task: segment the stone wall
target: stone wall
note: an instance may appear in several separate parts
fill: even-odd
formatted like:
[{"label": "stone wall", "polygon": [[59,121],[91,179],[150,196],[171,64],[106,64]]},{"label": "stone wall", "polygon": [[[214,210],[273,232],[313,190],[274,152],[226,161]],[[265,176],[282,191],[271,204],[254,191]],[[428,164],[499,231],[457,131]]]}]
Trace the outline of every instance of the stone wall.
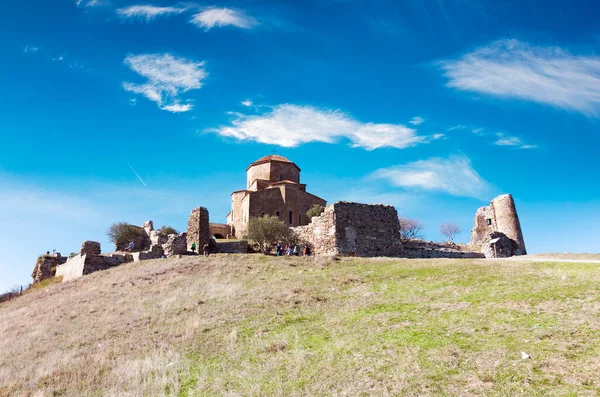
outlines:
[{"label": "stone wall", "polygon": [[[79,254],[70,258],[56,268],[56,276],[63,276],[63,283],[85,275],[98,271],[107,269],[133,260],[132,254],[120,254],[100,255],[100,243],[91,241],[87,241],[83,243]],[[138,256],[140,253],[136,253]]]},{"label": "stone wall", "polygon": [[162,246],[164,251],[164,255],[168,257],[178,255],[186,254],[188,250],[187,247],[187,233],[182,233],[179,235],[173,234],[167,235],[167,240]]},{"label": "stone wall", "polygon": [[343,202],[338,202],[328,206],[321,216],[313,218],[310,225],[293,228],[299,238],[310,246],[315,255],[338,255],[369,257],[384,256],[397,257],[402,255],[402,244],[400,238],[400,228],[397,211],[393,206],[363,204]]},{"label": "stone wall", "polygon": [[483,253],[476,251],[472,251],[470,246],[464,246],[455,244],[428,242],[423,240],[411,239],[406,239],[402,241],[404,251],[402,256],[408,258],[483,258],[485,257]]},{"label": "stone wall", "polygon": [[509,238],[504,233],[492,231],[487,234],[482,244],[482,251],[486,258],[503,258],[519,255],[520,249],[517,242]]},{"label": "stone wall", "polygon": [[216,253],[224,253],[239,254],[248,252],[248,242],[244,240],[238,241],[216,242],[216,250],[215,248]]},{"label": "stone wall", "polygon": [[33,283],[35,284],[55,276],[57,267],[62,264],[66,262],[68,258],[60,256],[60,253],[56,256],[52,256],[44,255],[39,257],[36,262],[32,275]]},{"label": "stone wall", "polygon": [[500,232],[510,239],[512,239],[517,245],[514,255],[522,255],[526,254],[525,244],[520,222],[512,195],[508,194],[504,194],[497,197],[492,200],[489,206],[479,208],[476,213],[474,222],[474,226],[471,232],[471,244],[482,246],[490,232]]},{"label": "stone wall", "polygon": [[188,221],[187,236],[187,248],[190,252],[192,244],[195,243],[200,251],[204,245],[209,243],[210,236],[209,217],[209,213],[207,209],[203,207],[193,209]]},{"label": "stone wall", "polygon": [[209,225],[210,237],[217,236],[223,236],[221,237],[217,237],[220,238],[226,238],[229,236],[233,235],[231,228],[231,226],[224,224],[210,223]]}]

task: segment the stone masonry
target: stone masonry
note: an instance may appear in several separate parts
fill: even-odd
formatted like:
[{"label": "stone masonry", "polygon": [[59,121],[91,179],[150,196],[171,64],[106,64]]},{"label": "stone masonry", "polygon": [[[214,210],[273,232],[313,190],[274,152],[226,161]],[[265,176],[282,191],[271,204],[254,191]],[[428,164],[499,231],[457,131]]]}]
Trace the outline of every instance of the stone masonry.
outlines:
[{"label": "stone masonry", "polygon": [[521,228],[520,222],[512,195],[508,194],[504,194],[497,197],[492,200],[489,206],[479,208],[476,213],[474,222],[474,226],[471,232],[471,244],[482,246],[486,240],[490,232],[499,232],[515,242],[517,247],[513,255],[526,255],[526,250],[523,235]]},{"label": "stone masonry", "polygon": [[208,209],[201,207],[197,207],[192,211],[188,221],[187,234],[186,238],[187,240],[187,248],[190,252],[193,243],[196,243],[197,248],[196,252],[200,252],[205,244],[209,243],[210,236],[209,217]]},{"label": "stone masonry", "polygon": [[33,273],[32,272],[33,283],[35,284],[55,276],[57,267],[62,264],[66,262],[68,258],[60,256],[60,253],[55,256],[51,256],[47,255],[40,256],[36,262]]},{"label": "stone masonry", "polygon": [[313,218],[310,225],[292,228],[301,241],[310,246],[314,255],[336,255],[369,257],[384,256],[397,257],[402,255],[403,251],[400,236],[400,228],[397,211],[393,206],[363,204],[343,202],[338,202],[328,206],[321,216]]},{"label": "stone masonry", "polygon": [[457,244],[443,243],[430,242],[418,239],[406,239],[402,241],[403,247],[403,257],[410,258],[485,258],[484,254],[480,252],[475,252],[470,249],[470,246],[466,246]]},{"label": "stone masonry", "polygon": [[82,276],[98,271],[107,269],[133,260],[132,255],[127,253],[123,255],[119,254],[100,255],[100,243],[91,241],[87,241],[83,243],[79,254],[70,258],[63,264],[58,266],[56,270],[56,276],[63,277],[63,282],[69,281]]}]

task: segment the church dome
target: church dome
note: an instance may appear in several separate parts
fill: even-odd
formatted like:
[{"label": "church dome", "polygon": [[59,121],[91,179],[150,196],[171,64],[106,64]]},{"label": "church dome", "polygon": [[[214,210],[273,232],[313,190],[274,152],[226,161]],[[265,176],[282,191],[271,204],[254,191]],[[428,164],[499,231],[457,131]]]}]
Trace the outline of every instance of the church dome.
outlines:
[{"label": "church dome", "polygon": [[248,166],[248,169],[253,166],[270,162],[274,162],[287,163],[292,165],[300,170],[298,166],[295,163],[284,157],[279,155],[269,155],[261,158],[255,161]]}]

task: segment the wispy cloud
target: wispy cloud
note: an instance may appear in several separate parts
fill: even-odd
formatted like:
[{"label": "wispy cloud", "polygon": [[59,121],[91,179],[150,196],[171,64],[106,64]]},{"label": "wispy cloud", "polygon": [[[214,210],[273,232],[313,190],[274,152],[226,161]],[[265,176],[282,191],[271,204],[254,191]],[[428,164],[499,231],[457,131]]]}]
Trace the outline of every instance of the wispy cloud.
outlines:
[{"label": "wispy cloud", "polygon": [[251,107],[253,104],[254,103],[250,100],[248,99],[243,101],[242,100],[241,105],[242,105],[246,107]]},{"label": "wispy cloud", "polygon": [[197,26],[208,30],[215,27],[233,26],[246,29],[249,29],[257,25],[257,21],[253,18],[246,15],[243,11],[234,9],[211,7],[193,16],[191,22]]},{"label": "wispy cloud", "polygon": [[369,122],[365,123],[354,119],[349,115],[339,110],[322,109],[305,105],[282,104],[270,108],[267,112],[257,115],[246,115],[238,113],[231,113],[235,117],[231,122],[231,126],[224,126],[210,131],[215,132],[226,137],[231,137],[241,140],[248,140],[285,147],[295,147],[304,143],[315,142],[334,143],[343,139],[348,139],[353,147],[360,147],[370,150],[385,147],[404,148],[431,141],[433,137],[422,136],[418,135],[416,130],[400,124],[383,124]]},{"label": "wispy cloud", "polygon": [[180,14],[188,10],[190,7],[174,7],[170,6],[166,7],[162,7],[150,5],[136,5],[117,9],[116,13],[124,19],[140,19],[148,22],[160,16],[167,16],[173,14]]},{"label": "wispy cloud", "polygon": [[591,115],[597,116],[600,110],[600,56],[577,56],[557,47],[537,47],[515,40],[501,40],[467,54],[456,60],[442,62],[441,67],[449,81],[448,86],[461,90],[478,92],[508,98],[516,98],[550,105]]},{"label": "wispy cloud", "polygon": [[463,155],[455,155],[448,158],[433,158],[377,170],[370,177],[385,180],[393,186],[407,188],[417,188],[434,191],[441,191],[457,196],[483,198],[489,194],[491,187],[473,168],[469,159]]},{"label": "wispy cloud", "polygon": [[147,82],[143,84],[137,84],[126,82],[122,86],[127,91],[143,95],[148,99],[157,103],[161,109],[172,112],[185,112],[191,110],[193,106],[189,104],[181,104],[179,96],[188,91],[201,88],[204,80],[208,75],[204,67],[204,62],[196,62],[188,59],[175,57],[169,54],[143,54],[128,56],[124,62],[134,71],[142,76],[147,78]]},{"label": "wispy cloud", "polygon": [[413,117],[409,122],[411,124],[417,126],[421,124],[425,121],[424,119],[418,116],[417,117]]},{"label": "wispy cloud", "polygon": [[24,48],[24,53],[28,54],[33,53],[37,53],[39,51],[39,47],[35,46],[27,46],[25,47]]},{"label": "wispy cloud", "polygon": [[78,7],[93,7],[102,6],[106,4],[105,0],[76,0],[75,3]]},{"label": "wispy cloud", "polygon": [[508,136],[502,133],[496,133],[497,140],[493,143],[498,146],[511,146],[518,147],[522,149],[531,149],[538,147],[535,145],[525,144],[520,138],[513,136]]}]

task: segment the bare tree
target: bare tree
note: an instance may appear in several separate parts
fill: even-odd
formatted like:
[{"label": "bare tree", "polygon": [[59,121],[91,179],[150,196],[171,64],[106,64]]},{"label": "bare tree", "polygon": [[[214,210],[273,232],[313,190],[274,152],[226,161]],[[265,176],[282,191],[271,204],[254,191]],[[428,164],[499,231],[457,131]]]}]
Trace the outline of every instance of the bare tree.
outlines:
[{"label": "bare tree", "polygon": [[401,238],[406,239],[416,239],[422,237],[421,230],[422,232],[423,225],[421,221],[416,220],[408,218],[399,217]]},{"label": "bare tree", "polygon": [[448,240],[448,241],[453,243],[457,235],[461,233],[461,228],[456,224],[448,222],[446,222],[440,225],[440,233],[445,236]]}]

